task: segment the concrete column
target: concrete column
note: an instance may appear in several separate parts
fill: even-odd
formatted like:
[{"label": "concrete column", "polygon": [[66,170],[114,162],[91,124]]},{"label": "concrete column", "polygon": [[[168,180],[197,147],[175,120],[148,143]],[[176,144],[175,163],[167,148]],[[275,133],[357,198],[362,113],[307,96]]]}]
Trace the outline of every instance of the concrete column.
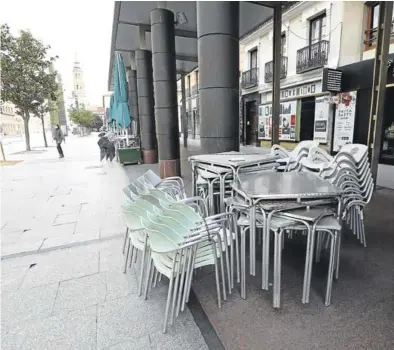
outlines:
[{"label": "concrete column", "polygon": [[198,47],[199,77],[199,110],[201,119],[200,136],[203,153],[212,153],[230,151],[239,151],[239,2],[207,2],[203,2],[197,2],[197,25]]},{"label": "concrete column", "polygon": [[151,52],[147,50],[136,50],[135,54],[135,58],[137,74],[137,83],[138,105],[139,117],[140,125],[141,145],[143,156],[144,164],[152,164],[157,163],[157,151],[156,130],[154,114],[153,82],[152,71],[152,59]]},{"label": "concrete column", "polygon": [[128,89],[128,99],[130,112],[132,120],[135,121],[135,126],[136,130],[135,131],[136,135],[140,135],[139,119],[138,106],[137,80],[137,71],[132,69],[127,71]]},{"label": "concrete column", "polygon": [[151,36],[152,52],[155,105],[156,128],[158,143],[160,176],[163,178],[174,176],[180,176],[181,173],[180,164],[179,131],[177,97],[176,68],[174,16],[173,12],[166,9],[159,8],[150,11],[151,25]]},{"label": "concrete column", "polygon": [[182,129],[183,135],[183,145],[186,149],[187,145],[188,133],[188,125],[186,107],[186,94],[185,73],[182,73],[181,78],[181,93],[182,97],[181,114],[183,130]]},{"label": "concrete column", "polygon": [[281,39],[282,19],[281,21],[282,14],[281,7],[281,3],[277,3],[280,5],[275,6],[274,10],[273,27],[273,90],[272,113],[272,134],[271,145],[279,144],[279,137],[280,115],[280,82],[281,60]]}]

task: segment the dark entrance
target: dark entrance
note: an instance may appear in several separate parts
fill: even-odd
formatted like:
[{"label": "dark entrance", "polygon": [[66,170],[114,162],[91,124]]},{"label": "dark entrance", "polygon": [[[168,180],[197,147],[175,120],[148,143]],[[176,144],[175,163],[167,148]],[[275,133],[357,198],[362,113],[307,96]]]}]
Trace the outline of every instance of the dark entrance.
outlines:
[{"label": "dark entrance", "polygon": [[301,99],[301,120],[300,137],[300,141],[309,140],[313,140],[314,129],[315,109],[315,97],[310,97]]},{"label": "dark entrance", "polygon": [[382,136],[382,140],[380,152],[380,163],[390,165],[394,165],[394,103],[392,102],[394,99],[394,87],[386,88],[385,104],[383,125]]},{"label": "dark entrance", "polygon": [[255,101],[249,101],[251,102],[246,102],[245,113],[245,126],[244,124],[245,130],[246,141],[245,144],[248,145],[255,145],[257,141],[256,137],[257,135],[257,102]]}]

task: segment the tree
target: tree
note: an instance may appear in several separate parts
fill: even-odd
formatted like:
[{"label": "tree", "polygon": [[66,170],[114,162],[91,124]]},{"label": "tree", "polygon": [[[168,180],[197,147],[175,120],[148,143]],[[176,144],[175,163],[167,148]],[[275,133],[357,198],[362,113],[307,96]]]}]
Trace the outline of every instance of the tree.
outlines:
[{"label": "tree", "polygon": [[103,121],[102,118],[99,114],[95,113],[94,115],[93,113],[94,121],[94,128],[97,129],[98,132],[103,125]]},{"label": "tree", "polygon": [[22,30],[19,36],[13,36],[10,32],[10,27],[6,24],[1,24],[1,45],[0,49],[1,63],[1,92],[3,100],[11,102],[16,106],[17,113],[23,117],[27,152],[31,150],[30,144],[29,123],[30,115],[34,113],[37,107],[33,101],[43,101],[49,97],[52,97],[57,90],[56,73],[52,73],[48,71],[49,67],[58,57],[48,57],[48,51],[51,46],[45,46],[42,42],[38,40],[28,31]]},{"label": "tree", "polygon": [[82,127],[90,128],[93,127],[95,122],[93,114],[91,111],[82,109],[81,110],[75,109],[69,111],[69,117],[71,121],[78,125]]},{"label": "tree", "polygon": [[34,112],[33,112],[36,117],[40,118],[42,125],[42,129],[45,147],[49,147],[48,146],[45,129],[45,123],[44,118],[47,113],[51,112],[53,108],[53,104],[49,103],[52,101],[45,100],[45,101],[38,102],[32,104],[36,106],[35,107]]}]

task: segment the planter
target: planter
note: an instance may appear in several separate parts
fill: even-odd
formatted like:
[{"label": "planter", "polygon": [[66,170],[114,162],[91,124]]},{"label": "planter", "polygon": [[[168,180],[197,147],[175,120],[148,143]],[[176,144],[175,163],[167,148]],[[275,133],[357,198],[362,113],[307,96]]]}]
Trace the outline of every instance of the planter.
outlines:
[{"label": "planter", "polygon": [[131,164],[141,164],[142,162],[141,152],[140,148],[122,148],[118,149],[118,157],[119,161],[122,165]]}]

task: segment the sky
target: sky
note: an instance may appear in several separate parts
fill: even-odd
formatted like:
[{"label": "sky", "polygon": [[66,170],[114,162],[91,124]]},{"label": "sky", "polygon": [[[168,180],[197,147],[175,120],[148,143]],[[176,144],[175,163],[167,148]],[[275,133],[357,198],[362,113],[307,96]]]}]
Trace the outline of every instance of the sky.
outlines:
[{"label": "sky", "polygon": [[84,72],[85,86],[87,96],[91,105],[102,106],[102,97],[107,91],[107,87],[114,2],[105,0],[96,1],[86,0],[77,1],[73,0],[50,1],[46,0],[17,1],[3,0],[0,12],[0,23],[7,23],[15,35],[22,29],[29,29],[35,37],[51,47],[50,55],[58,55],[59,59],[55,63],[55,69],[61,74],[65,91],[65,100],[71,97],[72,87],[72,74],[73,64],[76,54]]}]

